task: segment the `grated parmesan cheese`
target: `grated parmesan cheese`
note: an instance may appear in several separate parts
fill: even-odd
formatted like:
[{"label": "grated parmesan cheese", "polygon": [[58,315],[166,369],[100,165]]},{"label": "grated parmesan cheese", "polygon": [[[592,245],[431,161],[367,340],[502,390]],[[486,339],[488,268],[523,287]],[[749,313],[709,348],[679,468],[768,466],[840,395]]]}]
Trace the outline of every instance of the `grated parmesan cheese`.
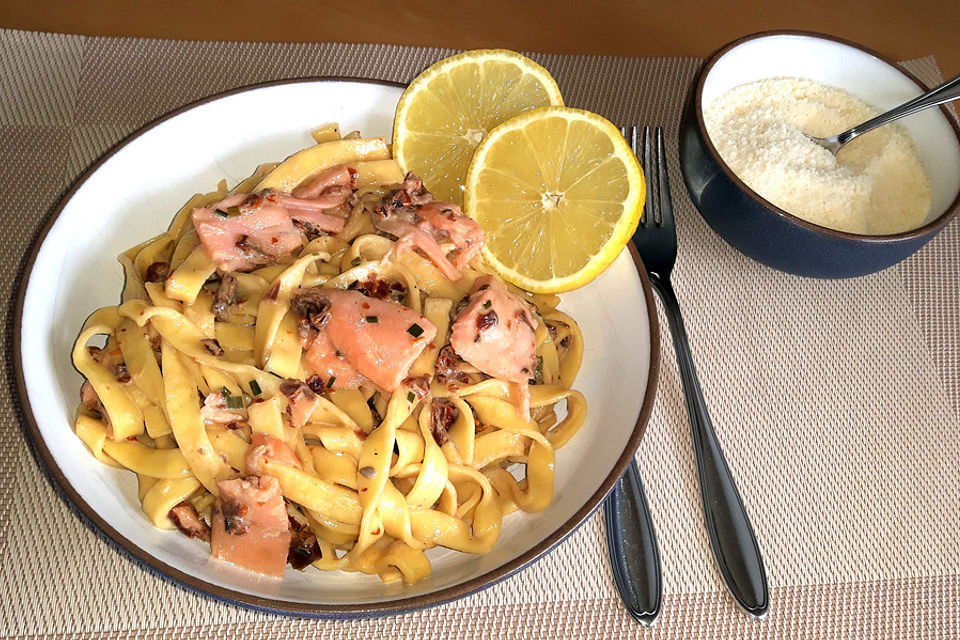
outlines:
[{"label": "grated parmesan cheese", "polygon": [[883,126],[850,142],[835,156],[807,139],[804,133],[819,137],[833,136],[876,115],[880,112],[846,91],[799,78],[774,78],[736,86],[712,102],[703,112],[708,132],[721,157],[734,173],[761,196],[782,209],[820,226],[858,234],[883,235],[904,232],[924,224],[931,202],[929,182],[909,135],[897,124]]}]

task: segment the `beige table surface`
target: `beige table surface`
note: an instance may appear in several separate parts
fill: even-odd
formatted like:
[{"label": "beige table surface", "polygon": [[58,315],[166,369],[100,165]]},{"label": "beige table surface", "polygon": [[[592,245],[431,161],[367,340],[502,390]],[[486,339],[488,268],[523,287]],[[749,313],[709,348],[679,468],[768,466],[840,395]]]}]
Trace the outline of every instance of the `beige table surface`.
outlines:
[{"label": "beige table surface", "polygon": [[[595,515],[563,545],[534,566],[486,591],[435,609],[380,620],[324,622],[284,618],[213,601],[146,570],[82,521],[30,452],[7,366],[2,373],[11,391],[0,407],[0,637],[244,637],[552,638],[557,637],[781,637],[785,638],[956,637],[960,634],[960,311],[960,226],[953,224],[918,255],[882,273],[842,282],[791,277],[754,263],[724,244],[701,220],[683,190],[674,148],[681,103],[700,61],[693,58],[636,58],[534,54],[555,76],[569,104],[594,110],[620,123],[661,123],[667,130],[681,253],[675,276],[705,394],[764,551],[773,598],[766,621],[749,622],[728,599],[714,567],[703,526],[686,416],[671,347],[664,343],[660,387],[650,426],[638,454],[658,529],[664,565],[664,615],[654,631],[637,628],[619,606],[605,558],[601,520]],[[218,43],[77,37],[0,30],[0,213],[9,237],[0,250],[0,286],[11,303],[34,232],[65,190],[103,151],[155,117],[192,100],[251,82],[287,77],[337,74],[405,81],[450,50],[379,45]],[[929,57],[907,65],[930,83],[938,79],[937,65]],[[9,349],[12,315],[8,304],[3,325]]]}]

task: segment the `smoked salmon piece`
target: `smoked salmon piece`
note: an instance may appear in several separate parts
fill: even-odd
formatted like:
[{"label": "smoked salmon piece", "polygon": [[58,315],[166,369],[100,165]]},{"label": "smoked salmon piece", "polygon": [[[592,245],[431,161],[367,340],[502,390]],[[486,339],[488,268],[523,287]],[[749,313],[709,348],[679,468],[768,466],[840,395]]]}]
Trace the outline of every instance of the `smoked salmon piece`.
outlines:
[{"label": "smoked salmon piece", "polygon": [[[461,270],[479,254],[486,241],[484,231],[475,221],[464,216],[456,204],[445,202],[434,202],[432,194],[424,188],[421,180],[412,173],[408,173],[403,184],[385,197],[372,217],[374,226],[380,231],[397,237],[398,241],[393,251],[397,253],[410,249],[418,249],[439,268],[449,280],[456,281],[462,277]],[[441,244],[452,244],[454,248],[448,252]]]},{"label": "smoked salmon piece", "polygon": [[392,250],[392,254],[399,254],[406,250],[416,249],[421,251],[443,274],[448,280],[455,282],[462,278],[462,272],[450,262],[445,251],[433,237],[412,223],[396,218],[388,218],[374,223],[377,229],[386,233],[396,236],[398,240]]},{"label": "smoked salmon piece", "polygon": [[356,172],[345,165],[337,165],[320,171],[316,176],[308,179],[293,189],[292,195],[301,198],[317,198],[326,192],[328,193],[336,187],[345,187],[352,190],[355,185]]},{"label": "smoked salmon piece", "polygon": [[219,482],[219,501],[212,514],[211,551],[213,556],[254,572],[278,578],[283,576],[286,564],[292,535],[290,530],[287,512],[277,479],[271,476],[247,476]]},{"label": "smoked salmon piece", "polygon": [[283,207],[294,221],[308,223],[320,230],[332,233],[340,232],[345,225],[345,218],[328,212],[329,210],[338,208],[345,203],[352,193],[347,187],[337,193],[320,196],[316,199],[306,199],[280,193],[269,193],[265,195],[266,200]]},{"label": "smoked salmon piece", "polygon": [[287,443],[273,436],[260,432],[254,432],[251,436],[251,443],[245,458],[245,472],[252,475],[264,475],[260,464],[264,459],[282,464],[292,466],[300,470],[304,469],[301,463]]},{"label": "smoked salmon piece", "polygon": [[327,338],[335,351],[342,353],[345,360],[363,376],[387,391],[394,391],[407,376],[411,365],[435,336],[437,329],[426,317],[407,307],[392,301],[368,297],[358,291],[316,288],[302,290],[295,296],[291,307],[304,323]]},{"label": "smoked salmon piece", "polygon": [[458,269],[462,269],[479,254],[486,241],[485,233],[478,223],[471,219],[464,216],[457,205],[445,202],[434,202],[416,208],[416,215],[419,219],[417,226],[428,233],[436,240],[440,242],[449,241],[457,248],[450,252],[454,266]]},{"label": "smoked salmon piece", "polygon": [[302,245],[301,233],[294,225],[288,212],[278,205],[265,202],[261,195],[232,195],[209,207],[196,208],[191,212],[192,221],[204,248],[210,258],[222,272],[247,271],[261,265],[270,264]]},{"label": "smoked salmon piece", "polygon": [[453,325],[450,342],[455,352],[464,360],[490,376],[516,383],[525,383],[533,377],[536,360],[535,319],[525,304],[507,290],[501,282],[492,276],[485,275],[476,279],[467,305],[462,309]]},{"label": "smoked salmon piece", "polygon": [[302,246],[302,237],[295,221],[309,233],[336,233],[342,230],[346,219],[332,211],[348,203],[353,194],[355,172],[342,164],[322,171],[291,194],[270,190],[252,194],[234,194],[210,206],[196,208],[191,213],[192,221],[205,250],[221,272],[248,271],[258,266],[276,263],[277,259]]},{"label": "smoked salmon piece", "polygon": [[345,389],[355,389],[368,381],[355,367],[346,360],[346,355],[338,351],[324,333],[317,333],[304,353],[304,357],[311,370],[319,376],[323,388],[336,390]]}]

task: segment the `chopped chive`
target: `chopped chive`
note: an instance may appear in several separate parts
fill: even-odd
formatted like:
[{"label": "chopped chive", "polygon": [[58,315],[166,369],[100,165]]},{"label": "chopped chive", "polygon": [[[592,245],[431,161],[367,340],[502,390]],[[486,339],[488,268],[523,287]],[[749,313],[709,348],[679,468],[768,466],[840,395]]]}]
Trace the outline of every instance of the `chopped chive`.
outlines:
[{"label": "chopped chive", "polygon": [[256,380],[251,380],[249,385],[252,393],[255,397],[262,394],[262,390]]},{"label": "chopped chive", "polygon": [[377,323],[379,320],[378,316],[365,316],[364,320],[365,320],[366,323]]},{"label": "chopped chive", "polygon": [[416,397],[414,393],[410,390],[407,395],[408,402],[412,403],[414,402]]},{"label": "chopped chive", "polygon": [[221,387],[220,392],[222,398],[223,398],[226,408],[233,409],[243,409],[243,399],[239,396],[233,396],[230,391],[230,390],[225,387]]},{"label": "chopped chive", "polygon": [[488,309],[491,307],[492,303],[490,300],[486,301],[482,305],[484,309]]},{"label": "chopped chive", "polygon": [[326,386],[327,390],[328,389],[332,388],[335,382],[336,378],[336,376],[331,376],[328,380]]},{"label": "chopped chive", "polygon": [[216,209],[216,213],[218,216],[223,218],[239,216],[241,214],[239,206],[232,206],[234,207],[229,207],[225,210],[221,209]]},{"label": "chopped chive", "polygon": [[424,332],[423,328],[419,324],[413,323],[406,331],[415,338],[420,337]]},{"label": "chopped chive", "polygon": [[357,256],[351,260],[351,265],[354,267],[359,266],[362,262],[361,256]]}]

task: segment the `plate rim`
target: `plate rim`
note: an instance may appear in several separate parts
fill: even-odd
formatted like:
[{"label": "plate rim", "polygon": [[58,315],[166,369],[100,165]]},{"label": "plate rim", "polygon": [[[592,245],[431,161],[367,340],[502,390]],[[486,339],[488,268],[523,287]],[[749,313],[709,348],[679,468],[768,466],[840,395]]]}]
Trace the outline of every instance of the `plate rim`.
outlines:
[{"label": "plate rim", "polygon": [[74,507],[78,509],[85,524],[92,524],[115,545],[151,572],[157,572],[192,591],[229,603],[257,610],[290,616],[327,619],[344,619],[398,615],[454,601],[492,586],[528,567],[551,551],[583,524],[601,505],[634,456],[645,432],[654,404],[659,375],[660,353],[660,329],[652,287],[640,257],[630,241],[628,247],[640,280],[647,311],[650,343],[649,367],[644,397],[637,420],[623,451],[600,486],[580,509],[544,539],[511,561],[464,582],[428,593],[379,602],[348,604],[322,604],[267,598],[223,587],[179,570],[146,551],[114,528],[82,497],[68,480],[54,458],[39,429],[27,392],[23,368],[22,345],[23,315],[25,298],[38,254],[53,226],[76,193],[104,163],[135,140],[167,120],[205,104],[234,95],[263,88],[289,84],[327,82],[349,82],[404,88],[406,84],[391,81],[351,76],[308,76],[253,83],[216,93],[180,106],[146,123],[109,148],[74,181],[48,213],[21,262],[21,276],[17,285],[12,336],[13,365],[17,400],[20,407],[26,432],[48,475],[65,494]]}]

